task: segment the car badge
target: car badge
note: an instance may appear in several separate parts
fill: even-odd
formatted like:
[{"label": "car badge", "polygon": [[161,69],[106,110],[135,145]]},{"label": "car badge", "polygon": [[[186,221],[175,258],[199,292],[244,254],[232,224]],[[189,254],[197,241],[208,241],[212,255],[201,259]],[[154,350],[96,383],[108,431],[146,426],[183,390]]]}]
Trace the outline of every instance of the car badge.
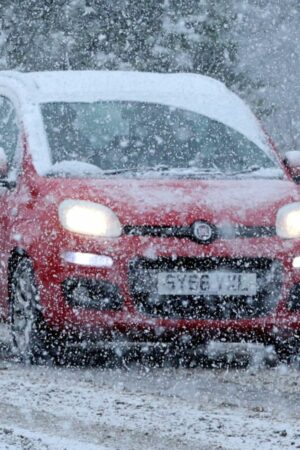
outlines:
[{"label": "car badge", "polygon": [[200,241],[203,242],[207,242],[211,240],[213,232],[212,227],[207,223],[202,221],[198,221],[193,224],[192,229],[195,238]]}]

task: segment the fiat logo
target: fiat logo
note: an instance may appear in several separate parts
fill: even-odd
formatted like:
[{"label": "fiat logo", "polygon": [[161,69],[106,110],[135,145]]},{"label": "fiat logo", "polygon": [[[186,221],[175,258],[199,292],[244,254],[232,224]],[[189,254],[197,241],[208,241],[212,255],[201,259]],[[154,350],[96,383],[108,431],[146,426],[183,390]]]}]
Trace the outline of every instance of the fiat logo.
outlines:
[{"label": "fiat logo", "polygon": [[210,225],[205,222],[199,221],[198,221],[193,224],[192,228],[195,239],[205,242],[209,241],[212,237],[213,231]]}]

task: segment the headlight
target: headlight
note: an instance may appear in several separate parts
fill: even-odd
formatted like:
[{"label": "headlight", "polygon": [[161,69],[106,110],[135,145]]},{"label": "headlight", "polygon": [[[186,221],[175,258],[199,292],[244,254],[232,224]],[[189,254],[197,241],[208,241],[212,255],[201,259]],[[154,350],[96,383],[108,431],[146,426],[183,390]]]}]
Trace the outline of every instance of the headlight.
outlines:
[{"label": "headlight", "polygon": [[113,211],[107,207],[90,201],[72,200],[64,200],[59,206],[58,212],[60,221],[63,227],[69,231],[81,234],[102,237],[119,237],[122,231],[119,219]]},{"label": "headlight", "polygon": [[276,220],[276,229],[277,235],[283,238],[300,238],[300,203],[291,203],[279,209]]}]

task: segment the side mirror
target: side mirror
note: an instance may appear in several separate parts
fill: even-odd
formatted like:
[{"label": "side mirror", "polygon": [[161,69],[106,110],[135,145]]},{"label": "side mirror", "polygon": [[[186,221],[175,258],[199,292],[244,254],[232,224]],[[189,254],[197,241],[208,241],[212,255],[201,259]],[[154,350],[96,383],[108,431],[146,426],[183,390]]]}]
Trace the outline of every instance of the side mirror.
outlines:
[{"label": "side mirror", "polygon": [[7,157],[5,152],[3,148],[1,146],[0,148],[0,178],[4,178],[7,176],[8,172],[8,168]]},{"label": "side mirror", "polygon": [[294,180],[297,184],[300,184],[300,151],[289,151],[285,153],[284,159],[283,161],[290,174]]}]

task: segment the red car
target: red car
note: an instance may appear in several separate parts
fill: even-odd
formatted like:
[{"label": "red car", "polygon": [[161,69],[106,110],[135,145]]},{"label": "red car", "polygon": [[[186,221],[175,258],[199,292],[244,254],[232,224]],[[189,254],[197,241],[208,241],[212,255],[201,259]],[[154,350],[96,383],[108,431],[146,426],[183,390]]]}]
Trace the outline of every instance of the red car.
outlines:
[{"label": "red car", "polygon": [[133,72],[69,72],[35,73],[1,72],[0,77],[0,115],[1,227],[0,240],[1,262],[1,313],[4,319],[10,319],[15,345],[22,359],[34,362],[70,343],[75,346],[87,341],[92,345],[116,342],[130,344],[163,342],[168,345],[194,349],[211,339],[256,341],[273,344],[280,352],[290,344],[296,349],[300,326],[300,193],[296,182],[300,172],[299,152],[290,152],[283,161],[244,102],[218,81],[200,75],[186,74],[153,74]]}]

